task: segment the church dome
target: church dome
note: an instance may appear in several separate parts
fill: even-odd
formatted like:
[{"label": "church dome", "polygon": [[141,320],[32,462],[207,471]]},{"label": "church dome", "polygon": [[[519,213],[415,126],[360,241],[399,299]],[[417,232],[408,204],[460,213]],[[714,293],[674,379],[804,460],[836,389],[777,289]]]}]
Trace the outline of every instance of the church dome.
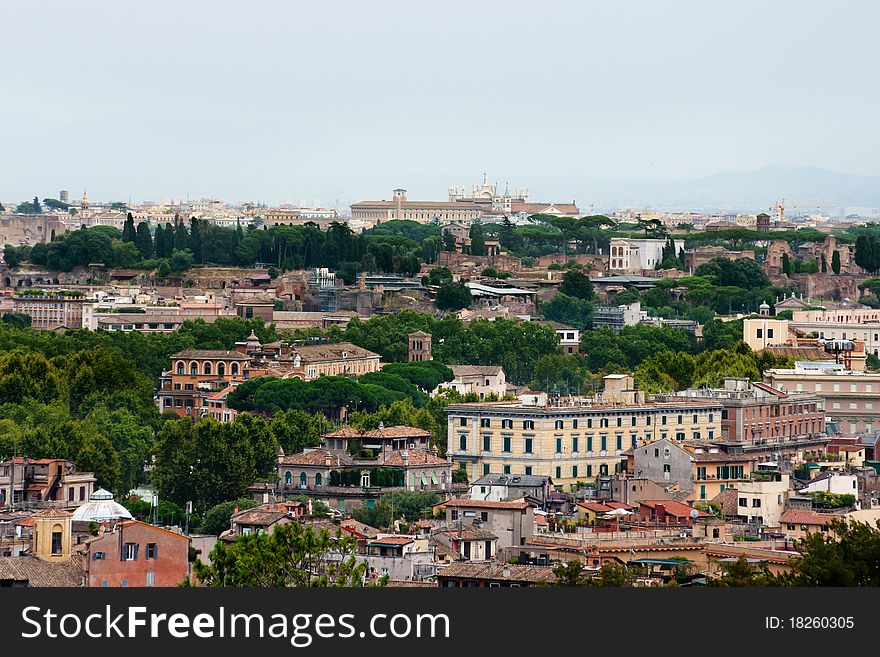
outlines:
[{"label": "church dome", "polygon": [[120,504],[115,502],[112,493],[104,489],[99,489],[92,494],[89,501],[81,505],[74,511],[72,519],[74,521],[97,522],[121,519],[132,519],[131,513],[124,507]]}]

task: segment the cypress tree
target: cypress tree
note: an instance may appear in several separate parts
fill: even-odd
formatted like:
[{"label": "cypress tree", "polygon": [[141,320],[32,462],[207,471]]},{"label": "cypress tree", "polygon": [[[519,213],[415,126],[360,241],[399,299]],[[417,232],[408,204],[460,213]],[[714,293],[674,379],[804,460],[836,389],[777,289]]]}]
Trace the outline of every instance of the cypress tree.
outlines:
[{"label": "cypress tree", "polygon": [[178,221],[174,237],[173,248],[177,250],[186,250],[188,243],[188,234],[183,222]]},{"label": "cypress tree", "polygon": [[142,259],[148,259],[152,257],[153,253],[153,242],[148,224],[144,220],[138,224],[134,241],[137,247]]},{"label": "cypress tree", "polygon": [[164,239],[165,233],[161,223],[158,223],[154,235],[154,249],[156,258],[160,258],[164,257],[164,248],[165,250]]},{"label": "cypress tree", "polygon": [[188,243],[189,248],[193,254],[194,260],[197,264],[203,262],[203,250],[200,221],[196,217],[192,217],[190,223],[190,233]]},{"label": "cypress tree", "polygon": [[831,267],[834,274],[840,274],[841,268],[840,254],[838,250],[834,250],[832,254],[832,258]]},{"label": "cypress tree", "polygon": [[136,232],[133,217],[133,215],[129,212],[125,221],[122,233],[122,238],[123,242],[135,242]]}]

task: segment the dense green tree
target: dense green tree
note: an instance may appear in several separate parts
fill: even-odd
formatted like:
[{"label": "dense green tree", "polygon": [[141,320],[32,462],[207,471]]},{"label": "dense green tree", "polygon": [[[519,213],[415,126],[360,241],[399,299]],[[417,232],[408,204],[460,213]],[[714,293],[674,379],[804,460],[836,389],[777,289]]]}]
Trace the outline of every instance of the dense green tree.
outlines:
[{"label": "dense green tree", "polygon": [[274,476],[276,455],[278,445],[265,420],[246,414],[238,416],[234,422],[222,424],[211,418],[203,418],[195,422],[189,417],[166,422],[159,433],[152,478],[160,496],[182,506],[191,500],[197,513],[203,513],[220,502],[240,498],[254,481]]},{"label": "dense green tree", "polygon": [[154,440],[153,428],[127,409],[110,410],[103,404],[92,410],[85,418],[94,424],[109,441],[119,460],[118,478],[114,489],[122,500],[126,498],[130,491],[146,481],[145,467],[149,462]]},{"label": "dense green tree", "polygon": [[880,240],[876,237],[872,235],[862,235],[856,238],[854,259],[857,264],[870,274],[875,274],[880,268]]},{"label": "dense green tree", "polygon": [[590,328],[592,324],[594,305],[589,301],[571,296],[558,292],[548,301],[541,304],[540,309],[545,319],[557,322],[583,330]]},{"label": "dense green tree", "polygon": [[559,287],[559,293],[582,300],[592,300],[595,296],[590,278],[585,274],[576,270],[569,270],[563,276],[563,280]]},{"label": "dense green tree", "polygon": [[781,265],[782,273],[787,275],[791,275],[792,271],[791,262],[790,258],[787,253],[783,252],[781,260]]},{"label": "dense green tree", "polygon": [[835,275],[839,275],[841,270],[841,266],[840,253],[838,250],[834,250],[832,254],[832,258],[831,267]]},{"label": "dense green tree", "polygon": [[286,453],[290,454],[302,452],[306,447],[318,446],[321,442],[321,435],[331,430],[331,426],[324,416],[319,414],[312,414],[296,409],[274,413],[269,421],[270,429],[276,440]]},{"label": "dense green tree", "polygon": [[11,268],[17,268],[23,262],[27,261],[32,248],[25,245],[17,247],[7,243],[4,247],[3,258],[6,264]]},{"label": "dense green tree", "polygon": [[423,285],[438,286],[453,282],[453,276],[451,270],[446,267],[435,267],[430,270],[427,276],[423,278]]},{"label": "dense green tree", "polygon": [[23,313],[11,312],[3,313],[1,321],[6,324],[22,329],[30,327],[32,323],[32,319],[30,315]]},{"label": "dense green tree", "polygon": [[454,377],[452,370],[438,361],[422,361],[410,363],[391,363],[384,366],[381,372],[400,376],[419,388],[425,393],[429,393],[436,389],[441,383],[451,381]]},{"label": "dense green tree", "polygon": [[638,389],[648,393],[672,392],[690,387],[693,382],[696,366],[694,357],[685,352],[662,351],[655,354],[646,359],[635,368],[634,378]]},{"label": "dense green tree", "polygon": [[[242,536],[229,545],[219,541],[210,554],[210,565],[197,560],[193,572],[202,585],[210,587],[274,587],[363,587],[366,580],[367,563],[356,558],[357,541],[354,537],[339,530],[332,537],[327,531],[297,522],[291,522],[277,527],[271,534],[263,533]],[[328,558],[331,553],[338,556],[332,562]],[[387,582],[387,577],[380,580],[380,586]]]},{"label": "dense green tree", "polygon": [[782,583],[803,586],[880,586],[880,524],[873,526],[867,523],[837,519],[832,522],[829,533],[812,532],[798,542],[797,547],[801,555],[792,560],[792,573],[781,577]]},{"label": "dense green tree", "polygon": [[478,256],[485,256],[487,252],[485,242],[485,233],[481,224],[475,221],[471,225],[469,231],[469,237],[471,241],[470,248],[470,254]]},{"label": "dense green tree", "polygon": [[698,267],[695,272],[695,276],[713,276],[718,286],[733,287],[750,290],[769,286],[769,280],[759,264],[755,260],[748,258],[733,260],[722,257],[716,257]]},{"label": "dense green tree", "polygon": [[750,355],[728,350],[717,350],[700,353],[695,360],[693,382],[696,387],[707,386],[711,388],[719,388],[723,386],[724,377],[746,378],[752,381],[760,380],[761,376],[754,358]]},{"label": "dense green tree", "polygon": [[65,390],[62,374],[58,370],[43,354],[32,352],[8,352],[0,355],[0,404],[20,404],[26,400],[31,399],[41,403],[47,403],[63,397]]},{"label": "dense green tree", "polygon": [[705,350],[732,349],[738,341],[742,340],[743,322],[741,319],[730,321],[712,320],[703,326],[703,346]]},{"label": "dense green tree", "polygon": [[439,309],[453,311],[470,307],[473,301],[473,297],[469,288],[462,282],[450,283],[441,284],[437,290],[435,302]]},{"label": "dense green tree", "polygon": [[825,254],[821,254],[821,271],[822,273],[826,273],[828,269],[828,265],[827,260]]}]

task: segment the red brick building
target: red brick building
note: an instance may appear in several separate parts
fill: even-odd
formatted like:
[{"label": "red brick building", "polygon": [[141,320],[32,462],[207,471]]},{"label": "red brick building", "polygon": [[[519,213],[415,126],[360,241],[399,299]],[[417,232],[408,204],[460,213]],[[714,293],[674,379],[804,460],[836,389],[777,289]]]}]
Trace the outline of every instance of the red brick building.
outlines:
[{"label": "red brick building", "polygon": [[112,530],[106,531],[88,542],[83,557],[85,576],[85,586],[90,587],[176,587],[189,575],[189,537],[137,521],[125,521],[116,524]]}]

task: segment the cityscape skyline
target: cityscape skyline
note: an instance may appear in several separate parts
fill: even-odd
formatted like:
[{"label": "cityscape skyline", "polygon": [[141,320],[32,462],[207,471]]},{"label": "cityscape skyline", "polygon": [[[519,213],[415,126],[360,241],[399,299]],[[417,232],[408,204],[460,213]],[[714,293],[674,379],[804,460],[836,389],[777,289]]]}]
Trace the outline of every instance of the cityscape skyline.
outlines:
[{"label": "cityscape skyline", "polygon": [[[245,12],[230,2],[106,10],[106,3],[92,2],[70,7],[62,3],[19,8],[0,46],[8,61],[26,50],[30,55],[4,75],[4,86],[15,100],[0,110],[5,151],[17,154],[0,165],[3,198],[26,198],[47,186],[90,190],[96,198],[215,196],[280,202],[294,198],[340,199],[340,207],[403,185],[415,196],[436,195],[486,171],[501,183],[530,186],[536,197],[607,205],[730,202],[718,193],[653,196],[671,180],[698,180],[728,171],[756,171],[770,163],[788,167],[821,167],[858,176],[880,174],[873,157],[880,139],[871,128],[878,92],[869,82],[879,66],[863,26],[876,24],[880,9],[864,2],[833,11],[816,3],[742,3],[725,11],[685,2],[669,8],[639,2],[626,8],[566,5],[564,22],[556,5],[536,16],[519,3],[449,4],[443,14],[390,1],[377,6],[291,7],[272,3],[259,12]],[[40,25],[40,48],[31,48],[31,25]],[[833,33],[848,35],[824,48]],[[875,205],[868,198],[851,203]]]}]

